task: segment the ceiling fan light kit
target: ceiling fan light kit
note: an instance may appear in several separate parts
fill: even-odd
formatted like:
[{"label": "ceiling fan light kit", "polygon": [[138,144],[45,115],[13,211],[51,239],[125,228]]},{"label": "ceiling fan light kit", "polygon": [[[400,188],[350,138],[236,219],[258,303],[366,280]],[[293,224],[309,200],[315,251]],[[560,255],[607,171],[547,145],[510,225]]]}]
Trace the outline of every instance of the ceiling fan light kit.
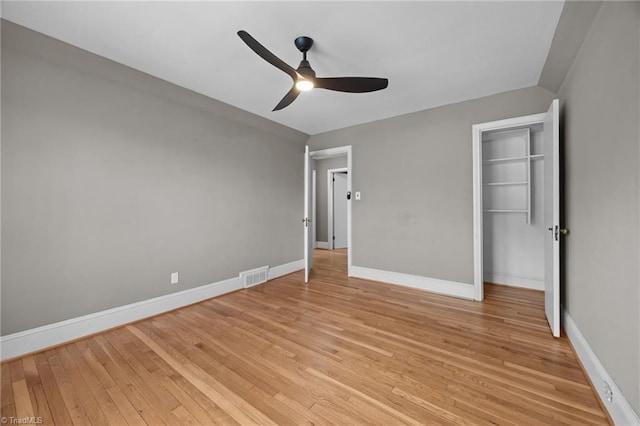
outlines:
[{"label": "ceiling fan light kit", "polygon": [[281,110],[291,104],[302,91],[308,91],[314,88],[321,88],[336,91],[354,93],[366,93],[385,89],[388,85],[388,79],[384,78],[362,77],[346,77],[318,78],[307,59],[307,52],[313,45],[313,39],[306,36],[297,37],[294,41],[295,46],[303,54],[303,58],[296,70],[277,57],[244,30],[240,30],[237,34],[252,50],[267,62],[289,75],[293,81],[292,88],[276,106],[273,111]]},{"label": "ceiling fan light kit", "polygon": [[304,79],[299,79],[295,84],[296,88],[301,91],[308,91],[314,88],[314,85],[312,81]]}]

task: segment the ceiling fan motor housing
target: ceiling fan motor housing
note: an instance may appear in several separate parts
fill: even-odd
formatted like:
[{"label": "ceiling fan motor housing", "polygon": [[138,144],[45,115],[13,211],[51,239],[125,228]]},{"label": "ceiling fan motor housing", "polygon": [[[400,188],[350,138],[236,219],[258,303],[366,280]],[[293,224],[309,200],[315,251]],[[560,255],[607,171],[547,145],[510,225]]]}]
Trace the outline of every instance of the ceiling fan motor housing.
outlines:
[{"label": "ceiling fan motor housing", "polygon": [[309,49],[313,46],[313,39],[309,37],[305,36],[300,36],[295,39],[294,43],[298,50],[303,53],[303,59],[300,64],[296,71],[304,77],[311,78],[315,78],[315,73],[306,58],[306,54]]},{"label": "ceiling fan motor housing", "polygon": [[311,78],[315,78],[316,73],[315,72],[311,67],[309,62],[305,59],[303,59],[300,63],[300,64],[296,71],[304,77]]}]

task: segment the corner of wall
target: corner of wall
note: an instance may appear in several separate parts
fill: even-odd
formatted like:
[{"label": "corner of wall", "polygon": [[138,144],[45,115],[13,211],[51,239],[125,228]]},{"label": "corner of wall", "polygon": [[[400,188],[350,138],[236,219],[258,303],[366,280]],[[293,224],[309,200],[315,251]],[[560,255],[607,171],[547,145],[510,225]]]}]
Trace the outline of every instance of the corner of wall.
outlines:
[{"label": "corner of wall", "polygon": [[538,84],[536,87],[542,90],[548,95],[555,98],[557,97],[557,92],[554,92],[548,88]]},{"label": "corner of wall", "polygon": [[589,29],[603,1],[565,1],[549,50],[548,55],[540,75],[538,86],[542,87],[553,93],[557,93],[586,36]]}]

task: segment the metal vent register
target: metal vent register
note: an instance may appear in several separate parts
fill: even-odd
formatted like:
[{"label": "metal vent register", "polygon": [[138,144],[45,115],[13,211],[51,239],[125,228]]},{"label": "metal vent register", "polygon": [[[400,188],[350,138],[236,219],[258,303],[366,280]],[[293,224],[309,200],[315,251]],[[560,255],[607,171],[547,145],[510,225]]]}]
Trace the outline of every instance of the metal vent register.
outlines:
[{"label": "metal vent register", "polygon": [[241,272],[240,276],[243,281],[244,288],[248,288],[267,282],[268,278],[268,274],[269,266],[263,266],[263,267]]}]

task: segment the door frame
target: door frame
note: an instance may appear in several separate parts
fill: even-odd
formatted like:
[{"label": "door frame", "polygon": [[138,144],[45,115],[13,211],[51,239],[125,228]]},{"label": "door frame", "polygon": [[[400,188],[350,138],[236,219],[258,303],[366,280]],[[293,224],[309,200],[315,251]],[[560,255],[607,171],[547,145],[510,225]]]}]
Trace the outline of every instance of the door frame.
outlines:
[{"label": "door frame", "polygon": [[311,194],[312,206],[311,210],[312,218],[311,222],[312,230],[311,228],[312,239],[312,243],[314,250],[316,247],[317,221],[317,189],[316,174],[316,170],[312,170],[311,189]]},{"label": "door frame", "polygon": [[[352,146],[350,145],[318,150],[310,152],[310,158],[316,160],[339,157],[346,155],[347,157],[347,191],[353,192],[352,187]],[[352,235],[352,202],[347,202],[347,246],[347,275],[352,277],[352,254],[353,250]]]},{"label": "door frame", "polygon": [[[333,238],[329,238],[329,234],[333,229],[334,215],[333,202],[334,196],[333,173],[347,172],[347,180],[348,178],[348,167],[342,167],[344,168],[327,169],[327,208],[328,206],[327,215],[328,222],[327,225],[327,230],[328,234],[327,237],[330,250],[336,249],[334,245],[335,241]],[[347,227],[349,228],[349,223],[347,223]],[[351,203],[347,203],[348,205]]]},{"label": "door frame", "polygon": [[474,249],[474,299],[481,302],[484,298],[483,271],[483,208],[482,191],[483,187],[482,176],[482,134],[485,132],[523,126],[527,126],[544,123],[546,113],[540,113],[525,116],[506,119],[476,124],[472,125],[473,176],[473,235]]}]

